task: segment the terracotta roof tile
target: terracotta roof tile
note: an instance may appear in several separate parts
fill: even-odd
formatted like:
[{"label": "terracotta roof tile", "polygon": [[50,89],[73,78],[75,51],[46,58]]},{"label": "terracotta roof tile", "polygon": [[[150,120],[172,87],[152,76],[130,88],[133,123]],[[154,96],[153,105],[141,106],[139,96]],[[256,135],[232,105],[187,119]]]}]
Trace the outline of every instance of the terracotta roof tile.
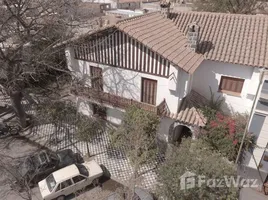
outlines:
[{"label": "terracotta roof tile", "polygon": [[[181,68],[189,73],[193,73],[201,63],[203,60],[203,54],[198,54],[189,49],[187,45],[188,43],[187,37],[178,29],[172,21],[164,17],[157,12],[151,13],[145,15],[127,19],[121,21],[116,24],[116,27],[120,30],[126,33],[131,37],[142,43],[153,51],[159,54],[163,57],[167,59],[175,65]],[[194,61],[190,62],[192,58]]]},{"label": "terracotta roof tile", "polygon": [[171,14],[171,19],[182,32],[186,34],[188,25],[193,22],[197,22],[201,26],[200,41],[198,51],[204,55],[206,59],[211,60],[246,65],[257,67],[268,67],[268,15],[249,15],[229,14],[219,13],[197,12],[179,12]]},{"label": "terracotta roof tile", "polygon": [[178,113],[171,113],[168,108],[164,100],[159,106],[160,106],[161,113],[159,113],[163,116],[165,116],[185,124],[193,125],[201,127],[205,127],[207,120],[202,113],[203,112],[199,109],[202,107],[206,105],[208,105],[208,100],[204,97],[195,91],[193,89],[182,101],[181,105],[178,111]]}]

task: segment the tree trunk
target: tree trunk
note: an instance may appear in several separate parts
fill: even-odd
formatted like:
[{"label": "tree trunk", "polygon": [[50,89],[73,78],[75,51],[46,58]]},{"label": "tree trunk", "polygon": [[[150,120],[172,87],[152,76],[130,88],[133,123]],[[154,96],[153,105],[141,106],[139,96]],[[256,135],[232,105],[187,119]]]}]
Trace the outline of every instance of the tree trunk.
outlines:
[{"label": "tree trunk", "polygon": [[87,141],[86,143],[87,149],[88,157],[90,157],[89,145]]},{"label": "tree trunk", "polygon": [[59,127],[58,123],[54,123],[55,130],[53,135],[52,138],[52,142],[55,146],[56,144],[57,151],[58,149],[58,141],[59,143],[58,139],[58,135],[60,131],[60,125]]},{"label": "tree trunk", "polygon": [[138,176],[139,165],[137,161],[138,160],[136,160],[133,167],[133,176],[130,184],[129,187],[130,190],[129,190],[127,199],[134,199],[135,191],[136,184]]},{"label": "tree trunk", "polygon": [[22,100],[23,95],[22,94],[20,91],[13,91],[12,93],[11,91],[10,97],[12,105],[13,108],[20,122],[21,127],[23,128],[27,127],[27,119],[26,121],[27,115],[23,107],[21,102]]}]

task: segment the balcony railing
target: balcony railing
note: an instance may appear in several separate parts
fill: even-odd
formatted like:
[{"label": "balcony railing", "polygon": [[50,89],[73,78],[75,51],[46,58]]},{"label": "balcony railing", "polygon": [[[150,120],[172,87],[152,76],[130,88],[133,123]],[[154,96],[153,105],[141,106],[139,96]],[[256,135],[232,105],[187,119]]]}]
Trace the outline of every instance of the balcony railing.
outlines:
[{"label": "balcony railing", "polygon": [[107,104],[116,107],[124,109],[132,105],[135,105],[140,108],[157,114],[161,114],[163,111],[163,103],[164,101],[157,106],[141,102],[135,100],[122,97],[116,95],[101,91],[99,91],[89,87],[77,86],[73,88],[72,87],[71,93],[91,99],[97,102]]}]

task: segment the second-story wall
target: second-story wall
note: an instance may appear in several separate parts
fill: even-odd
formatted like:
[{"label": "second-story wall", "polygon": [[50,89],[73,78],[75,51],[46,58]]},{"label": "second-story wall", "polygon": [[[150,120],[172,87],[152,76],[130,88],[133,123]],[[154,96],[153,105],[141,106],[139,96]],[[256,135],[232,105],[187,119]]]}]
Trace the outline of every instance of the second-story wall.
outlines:
[{"label": "second-story wall", "polygon": [[[223,110],[226,112],[241,112],[239,113],[247,112],[249,113],[253,103],[254,98],[256,94],[258,86],[260,73],[258,69],[253,67],[242,65],[233,64],[206,60],[199,67],[194,73],[193,80],[193,89],[195,90],[210,100],[211,95],[209,86],[215,95],[215,99],[219,97],[224,97]],[[228,77],[238,78],[244,81],[241,93],[237,94],[227,93],[219,91],[219,87],[223,76]]]},{"label": "second-story wall", "polygon": [[66,49],[66,54],[68,62],[68,68],[78,77],[84,79],[87,85],[91,86],[90,75],[90,66],[102,68],[103,84],[103,90],[108,93],[131,99],[138,101],[141,101],[142,83],[142,78],[152,79],[157,81],[156,101],[156,105],[158,105],[165,99],[169,108],[171,112],[177,112],[179,104],[183,97],[187,95],[190,90],[191,84],[191,76],[187,73],[180,69],[171,65],[169,70],[170,76],[166,77],[162,77],[147,73],[143,73],[107,65],[83,60],[79,60],[74,58],[74,52],[72,47]]}]

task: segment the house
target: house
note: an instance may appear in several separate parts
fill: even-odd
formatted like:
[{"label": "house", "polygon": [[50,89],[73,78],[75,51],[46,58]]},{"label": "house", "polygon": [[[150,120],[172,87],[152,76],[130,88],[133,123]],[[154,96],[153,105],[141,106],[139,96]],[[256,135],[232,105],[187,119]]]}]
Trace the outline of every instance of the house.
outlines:
[{"label": "house", "polygon": [[[128,9],[133,10],[141,8],[141,1],[139,0],[94,0],[93,3],[104,4],[102,3],[106,4],[110,4],[112,9]],[[93,2],[90,0],[91,1],[87,0],[84,0],[84,2]]]},{"label": "house", "polygon": [[118,9],[112,9],[114,10],[109,10],[105,11],[105,14],[109,16],[114,16],[119,19],[123,19],[131,17],[138,16],[144,14],[143,11],[139,10],[136,10],[132,11],[134,10]]},{"label": "house", "polygon": [[[84,86],[75,89],[74,93],[77,97],[77,103],[80,111],[88,115],[97,114],[116,124],[120,124],[125,108],[129,105],[135,104],[142,108],[156,113],[162,117],[159,130],[159,137],[166,141],[177,141],[183,134],[195,137],[201,127],[206,124],[206,120],[200,111],[200,107],[206,104],[211,97],[211,91],[216,98],[223,97],[224,101],[223,110],[227,113],[250,113],[252,107],[257,107],[256,102],[267,96],[260,94],[260,87],[266,87],[264,79],[260,79],[264,69],[268,67],[268,17],[261,15],[242,15],[215,13],[185,12],[169,13],[170,3],[161,3],[161,12],[149,13],[144,15],[126,19],[96,31],[78,40],[66,49],[66,55],[69,69],[82,80]],[[262,137],[262,143],[267,144],[268,138]],[[262,132],[260,133],[255,132],[257,140],[261,137]],[[258,121],[253,116],[251,123]]]},{"label": "house", "polygon": [[[168,133],[171,124],[180,118],[180,122],[189,124],[189,128],[194,132],[205,124],[202,114],[197,111],[194,107],[190,107],[194,101],[190,97],[203,97],[197,93],[191,92],[192,78],[194,72],[203,60],[203,55],[196,53],[188,47],[190,42],[183,33],[177,29],[173,22],[157,12],[147,15],[126,19],[114,25],[109,26],[95,32],[81,39],[66,49],[66,54],[69,68],[76,76],[81,78],[89,87],[76,88],[79,97],[77,101],[80,111],[88,115],[97,114],[116,124],[120,124],[125,109],[128,105],[135,104],[147,110],[160,114],[165,112],[160,126],[161,132]],[[163,137],[166,141],[169,135],[164,135]],[[189,97],[184,101],[182,100],[190,93]],[[184,110],[180,110],[183,106]],[[158,31],[151,31],[154,29]]]},{"label": "house", "polygon": [[203,95],[205,98],[210,98],[210,87],[216,98],[221,97],[225,97],[224,108],[225,112],[238,112],[242,113],[246,111],[249,115],[252,107],[253,108],[248,131],[253,133],[256,139],[256,145],[260,148],[256,148],[245,156],[244,164],[255,169],[260,166],[263,171],[268,172],[268,162],[266,161],[268,154],[266,148],[268,141],[268,118],[266,119],[268,108],[267,100],[268,78],[266,70],[268,66],[268,16],[262,15],[241,15],[213,13],[182,12],[180,13],[175,13],[169,17],[178,27],[182,32],[187,33],[187,24],[193,22],[197,21],[200,26],[200,41],[197,52],[203,54],[205,59],[194,73],[192,89]]}]

